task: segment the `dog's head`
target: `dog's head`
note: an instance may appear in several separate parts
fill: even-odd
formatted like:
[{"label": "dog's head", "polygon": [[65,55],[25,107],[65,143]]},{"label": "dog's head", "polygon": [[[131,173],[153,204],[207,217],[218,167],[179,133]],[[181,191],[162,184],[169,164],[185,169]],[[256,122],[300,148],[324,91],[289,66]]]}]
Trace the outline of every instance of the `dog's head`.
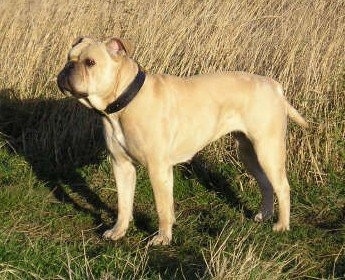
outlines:
[{"label": "dog's head", "polygon": [[118,85],[118,76],[119,72],[123,67],[124,61],[129,59],[130,52],[127,45],[123,40],[116,38],[108,39],[102,42],[89,38],[83,37],[75,40],[68,54],[68,59],[66,64],[58,76],[57,82],[59,88],[64,94],[71,95],[79,99],[83,99],[87,98],[92,100],[96,100],[94,106],[102,108],[106,98]]}]

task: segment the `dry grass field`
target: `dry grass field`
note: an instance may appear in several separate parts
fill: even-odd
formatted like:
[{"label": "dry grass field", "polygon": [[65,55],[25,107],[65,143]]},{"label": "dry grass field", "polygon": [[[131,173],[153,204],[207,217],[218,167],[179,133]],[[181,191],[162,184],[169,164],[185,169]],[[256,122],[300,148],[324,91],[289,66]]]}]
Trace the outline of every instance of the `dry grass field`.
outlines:
[{"label": "dry grass field", "polygon": [[182,76],[200,73],[231,70],[242,70],[273,77],[284,85],[287,97],[306,117],[311,122],[311,128],[308,133],[303,135],[298,131],[289,137],[290,153],[289,167],[299,170],[301,175],[319,183],[325,183],[327,179],[327,169],[331,166],[340,171],[343,167],[344,152],[338,142],[344,137],[344,57],[345,47],[344,40],[345,26],[343,1],[287,1],[227,1],[221,4],[217,1],[186,1],[170,0],[163,3],[152,1],[90,1],[80,0],[53,2],[55,1],[15,1],[3,0],[0,5],[1,16],[0,21],[1,34],[0,53],[1,68],[0,85],[2,89],[10,89],[13,96],[20,99],[46,98],[61,99],[61,94],[57,91],[55,77],[65,61],[67,51],[76,37],[83,35],[105,38],[113,36],[125,37],[132,41],[135,51],[135,57],[148,72],[164,72]]},{"label": "dry grass field", "polygon": [[[100,123],[92,114],[61,94],[56,85],[56,76],[66,60],[67,51],[76,37],[83,35],[101,38],[116,36],[132,41],[135,59],[150,73],[162,72],[182,76],[228,70],[241,70],[272,77],[283,84],[287,98],[306,118],[310,124],[308,131],[304,132],[294,125],[289,125],[288,146],[288,169],[293,185],[304,185],[298,189],[301,200],[297,213],[302,213],[304,208],[314,214],[315,219],[335,215],[339,222],[336,226],[337,242],[334,246],[328,240],[328,258],[331,268],[327,270],[310,261],[310,267],[293,272],[289,277],[304,277],[308,275],[335,279],[345,275],[344,251],[345,183],[345,97],[345,2],[341,0],[312,0],[218,1],[178,0],[156,1],[120,0],[116,1],[86,0],[1,0],[0,5],[0,134],[2,138],[2,149],[22,158],[16,166],[33,172],[33,176],[42,184],[48,185],[56,178],[72,166],[88,176],[93,177],[90,182],[100,184],[111,181],[111,176],[102,175],[102,169],[108,170],[104,161],[100,167],[84,167],[99,163],[99,157],[104,158],[103,145],[100,135]],[[200,258],[205,260],[204,279],[251,279],[280,279],[290,271],[291,259],[300,264],[298,257],[284,256],[278,252],[271,260],[261,264],[260,259],[266,257],[251,235],[242,232],[237,238],[243,246],[234,248],[242,258],[233,255],[226,257],[222,236]],[[243,168],[235,161],[236,155],[231,138],[225,137],[202,152],[202,157],[212,166],[218,163],[230,163],[239,173]],[[97,275],[102,275],[103,279],[126,278],[126,274],[115,276],[100,273],[97,268],[93,269],[85,256],[82,277],[70,270],[74,259],[66,260],[66,276],[48,276],[55,279],[97,279]],[[29,278],[44,277],[32,267],[28,275],[23,272],[19,262],[7,262],[0,249],[0,269],[8,274],[0,273],[0,277],[25,275]],[[135,257],[133,261],[128,257],[122,271],[133,267],[131,278],[150,278],[144,270],[150,265],[149,253],[143,257]],[[332,205],[323,204],[317,205],[316,193],[327,196],[331,192],[334,198],[322,198],[331,201]],[[15,180],[0,174],[3,184],[15,185]],[[251,274],[254,268],[267,269],[267,274]],[[255,187],[255,182],[248,176],[244,184]],[[11,222],[0,231],[9,234]],[[164,275],[164,269],[157,274],[151,273],[153,279],[158,275]],[[321,233],[314,242],[322,242]],[[254,262],[251,252],[255,252],[257,258]],[[307,254],[312,259],[313,252],[308,250]],[[230,232],[226,240],[236,233]],[[98,174],[96,180],[92,173]],[[52,185],[50,191],[56,191]]]}]

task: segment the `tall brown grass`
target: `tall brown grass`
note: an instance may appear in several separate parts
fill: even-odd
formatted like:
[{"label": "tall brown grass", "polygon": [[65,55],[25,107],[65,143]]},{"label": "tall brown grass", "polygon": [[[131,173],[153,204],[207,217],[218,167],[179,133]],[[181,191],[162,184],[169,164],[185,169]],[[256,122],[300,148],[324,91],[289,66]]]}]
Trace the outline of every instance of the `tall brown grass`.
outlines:
[{"label": "tall brown grass", "polygon": [[[61,1],[17,0],[3,0],[0,4],[0,89],[11,89],[11,94],[20,100],[35,99],[60,99],[64,97],[57,90],[55,79],[65,60],[66,54],[74,38],[81,35],[85,35],[102,38],[113,36],[125,37],[133,42],[135,50],[134,57],[150,72],[164,72],[182,76],[210,72],[232,70],[242,70],[273,77],[283,84],[288,99],[309,120],[311,127],[306,134],[292,127],[288,137],[289,154],[288,168],[296,171],[299,176],[322,185],[327,182],[327,172],[331,169],[338,173],[342,171],[344,159],[344,146],[342,142],[345,135],[344,113],[345,103],[344,99],[345,3],[341,0],[310,0],[292,1],[288,0],[242,1],[199,1],[195,0],[181,1],[177,0],[157,1],[109,1],[65,0]],[[220,149],[227,145],[228,141],[220,142]]]}]

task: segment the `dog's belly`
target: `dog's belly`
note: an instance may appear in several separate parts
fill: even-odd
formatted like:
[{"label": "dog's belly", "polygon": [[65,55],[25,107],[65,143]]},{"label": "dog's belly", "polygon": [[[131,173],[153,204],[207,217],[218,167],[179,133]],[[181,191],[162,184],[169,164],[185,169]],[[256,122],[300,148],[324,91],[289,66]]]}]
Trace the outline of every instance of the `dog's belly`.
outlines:
[{"label": "dog's belly", "polygon": [[239,115],[232,115],[234,114],[225,116],[219,121],[215,120],[204,123],[195,129],[189,128],[191,129],[180,130],[175,138],[171,151],[170,158],[173,164],[189,161],[195,154],[204,148],[209,144],[217,140],[223,136],[231,132],[236,131],[240,131],[246,133],[246,129],[244,124],[242,120]]}]

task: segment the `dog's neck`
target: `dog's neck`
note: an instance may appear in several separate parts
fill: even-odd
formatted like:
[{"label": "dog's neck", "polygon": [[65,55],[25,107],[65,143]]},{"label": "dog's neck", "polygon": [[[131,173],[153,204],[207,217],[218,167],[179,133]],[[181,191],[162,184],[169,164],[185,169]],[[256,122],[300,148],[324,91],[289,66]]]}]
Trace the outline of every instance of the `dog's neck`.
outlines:
[{"label": "dog's neck", "polygon": [[145,72],[141,70],[140,66],[138,64],[138,70],[137,74],[132,81],[118,97],[111,103],[105,108],[104,112],[108,114],[112,114],[117,112],[121,110],[127,106],[135,97],[138,93],[142,87],[145,81],[146,76]]}]

